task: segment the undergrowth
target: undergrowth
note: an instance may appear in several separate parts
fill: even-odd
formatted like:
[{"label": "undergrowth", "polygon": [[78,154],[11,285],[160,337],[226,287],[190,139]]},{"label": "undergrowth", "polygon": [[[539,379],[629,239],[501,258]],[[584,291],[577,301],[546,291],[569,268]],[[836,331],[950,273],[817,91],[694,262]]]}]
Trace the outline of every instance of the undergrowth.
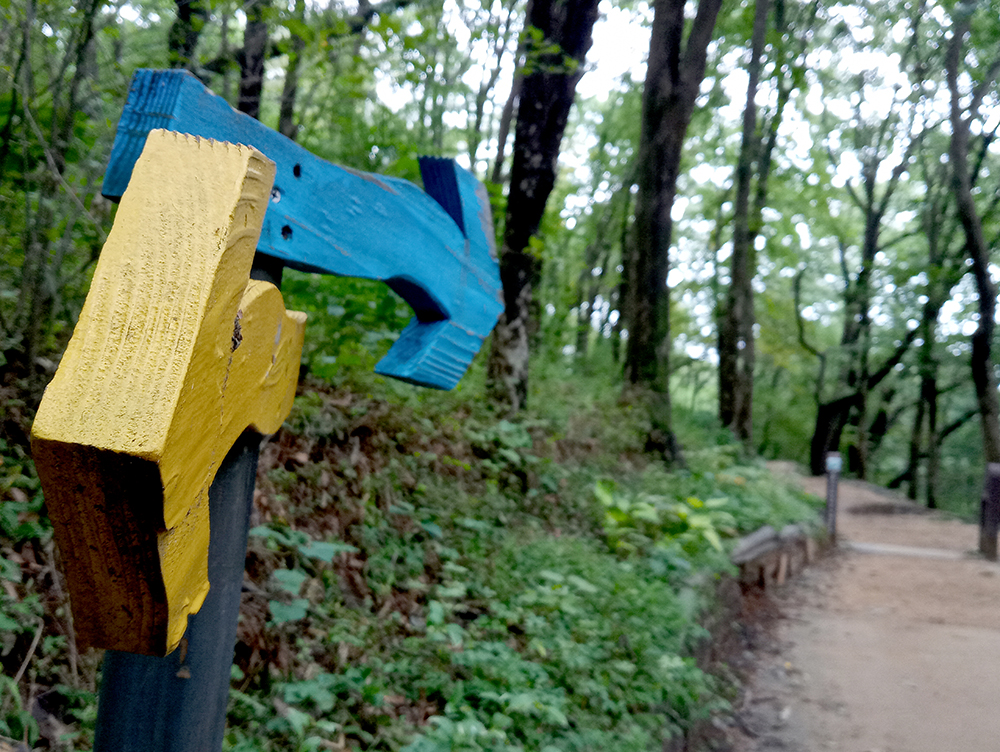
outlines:
[{"label": "undergrowth", "polygon": [[[311,385],[300,394],[284,429],[262,452],[224,748],[242,752],[367,749],[418,752],[496,750],[657,750],[725,706],[732,687],[696,661],[720,578],[730,572],[726,550],[734,537],[760,526],[813,519],[814,502],[774,480],[759,465],[740,463],[738,450],[708,435],[702,447],[688,445],[687,469],[671,472],[641,453],[643,422],[612,395],[582,390],[572,409],[543,398],[533,413],[519,422],[499,421],[477,400],[475,388],[437,396],[372,381],[350,386]],[[86,749],[91,744],[99,654],[76,651],[38,484],[28,457],[6,452],[1,484],[8,499],[0,516],[3,538],[0,645],[6,678],[0,689],[0,734],[59,749]]]}]

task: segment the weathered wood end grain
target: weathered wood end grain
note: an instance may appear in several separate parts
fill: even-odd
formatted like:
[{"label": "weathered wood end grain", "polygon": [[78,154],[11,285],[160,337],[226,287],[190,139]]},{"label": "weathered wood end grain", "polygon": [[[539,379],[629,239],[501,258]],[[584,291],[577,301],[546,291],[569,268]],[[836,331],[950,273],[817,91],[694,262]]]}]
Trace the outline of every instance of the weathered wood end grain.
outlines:
[{"label": "weathered wood end grain", "polygon": [[178,645],[190,614],[198,610],[208,590],[207,563],[209,533],[208,490],[221,460],[248,425],[265,434],[277,430],[290,409],[297,379],[304,331],[305,314],[286,311],[277,288],[248,278],[274,175],[274,164],[254,149],[165,131],[152,131],[144,146],[96,269],[92,286],[69,346],[41,404],[33,428],[32,447],[68,580],[78,642],[143,654],[164,654]]}]

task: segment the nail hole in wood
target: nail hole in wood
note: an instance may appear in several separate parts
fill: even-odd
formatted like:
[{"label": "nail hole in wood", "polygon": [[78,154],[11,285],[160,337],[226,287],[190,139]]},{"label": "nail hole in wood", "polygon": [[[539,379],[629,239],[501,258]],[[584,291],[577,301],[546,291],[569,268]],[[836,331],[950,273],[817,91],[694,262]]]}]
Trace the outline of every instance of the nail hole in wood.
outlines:
[{"label": "nail hole in wood", "polygon": [[292,228],[288,225],[284,225],[281,229],[281,235],[284,240],[289,240],[292,236]]},{"label": "nail hole in wood", "polygon": [[297,178],[301,177],[301,165],[297,163],[293,166],[293,175]]}]

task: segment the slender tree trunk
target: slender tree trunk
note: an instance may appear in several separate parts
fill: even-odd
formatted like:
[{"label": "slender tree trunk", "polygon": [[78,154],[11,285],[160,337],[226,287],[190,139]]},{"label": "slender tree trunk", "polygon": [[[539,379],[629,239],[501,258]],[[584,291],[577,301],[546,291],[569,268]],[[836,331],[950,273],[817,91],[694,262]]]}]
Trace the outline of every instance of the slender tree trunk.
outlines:
[{"label": "slender tree trunk", "polygon": [[679,460],[679,448],[672,429],[669,383],[670,328],[669,323],[669,291],[666,284],[672,228],[671,212],[674,200],[683,144],[706,66],[707,53],[722,0],[700,0],[695,18],[685,43],[684,0],[656,0],[644,93],[637,181],[638,185],[634,239],[626,265],[628,301],[625,308],[629,316],[625,371],[628,382],[649,388],[653,394],[651,412],[654,421],[649,443],[661,451],[667,461]]},{"label": "slender tree trunk", "polygon": [[605,240],[609,226],[614,218],[614,198],[606,204],[602,217],[591,216],[594,221],[591,240],[585,248],[583,262],[577,282],[577,321],[576,354],[580,359],[586,356],[592,324],[593,309],[597,293],[597,285],[593,272],[599,263],[607,244]]},{"label": "slender tree trunk", "polygon": [[[930,478],[929,466],[933,455],[935,464],[939,452],[937,432],[938,406],[938,389],[937,382],[938,364],[936,354],[936,334],[940,309],[950,285],[938,284],[938,291],[931,290],[928,300],[924,307],[921,325],[921,343],[919,355],[920,383],[920,398],[914,422],[910,451],[908,498],[915,500],[920,496],[919,466],[922,459],[926,457],[928,470],[925,479],[927,505],[934,509],[936,493]],[[942,272],[941,268],[932,257],[930,268],[932,274]]]},{"label": "slender tree trunk", "polygon": [[597,17],[597,0],[536,0],[531,5],[528,24],[542,32],[539,48],[529,43],[526,54],[531,66],[530,74],[524,77],[520,99],[503,243],[500,255],[500,274],[504,292],[505,308],[494,331],[488,366],[488,389],[491,401],[506,413],[516,413],[524,407],[527,396],[529,343],[528,338],[533,283],[538,272],[538,261],[529,248],[529,239],[537,232],[548,197],[554,185],[559,148],[587,51],[591,44],[592,29]]},{"label": "slender tree trunk", "polygon": [[209,18],[210,12],[207,4],[201,0],[175,0],[177,8],[177,15],[168,33],[168,63],[171,68],[184,68],[195,72],[198,66],[197,58],[195,54],[200,35]]},{"label": "slender tree trunk", "polygon": [[[814,476],[825,473],[825,454],[838,449],[843,429],[852,422],[858,429],[858,440],[848,456],[849,468],[862,479],[866,478],[868,457],[864,416],[867,412],[867,395],[882,380],[874,377],[870,360],[871,328],[871,279],[877,254],[880,248],[880,230],[890,200],[908,163],[908,156],[917,139],[911,135],[905,158],[894,170],[880,197],[876,197],[878,168],[883,158],[877,154],[881,144],[871,150],[872,155],[862,167],[863,197],[859,197],[848,184],[849,195],[865,216],[861,264],[854,279],[850,280],[841,248],[845,287],[845,311],[840,347],[843,357],[838,384],[841,394],[818,409],[812,442],[810,468]],[[914,340],[915,330],[907,335],[903,350]],[[852,399],[843,399],[846,391],[853,391]],[[848,410],[846,415],[837,414],[836,410]],[[898,348],[892,359],[902,356]]]},{"label": "slender tree trunk", "polygon": [[720,331],[719,398],[719,414],[722,425],[731,428],[736,436],[749,450],[752,446],[752,408],[754,353],[754,307],[752,281],[756,270],[754,240],[750,225],[750,194],[754,166],[760,167],[759,156],[761,141],[757,128],[757,112],[756,99],[769,10],[769,0],[756,0],[748,76],[747,96],[743,119],[742,144],[736,171],[733,247],[724,325]]},{"label": "slender tree trunk", "polygon": [[29,58],[31,43],[29,30],[33,21],[34,9],[34,3],[29,0],[25,10],[24,28],[20,34],[21,44],[17,62],[11,76],[10,102],[5,123],[0,133],[0,179],[6,174],[6,164],[14,142],[13,135],[13,127],[18,117],[21,106],[19,102],[19,86],[22,72],[26,64],[30,66]]},{"label": "slender tree trunk", "polygon": [[221,62],[222,88],[222,96],[227,102],[232,103],[231,62],[232,51],[230,47],[229,34],[230,30],[229,28],[230,18],[229,9],[224,6],[220,11],[220,44],[218,57]]},{"label": "slender tree trunk", "polygon": [[[503,183],[503,169],[510,129],[518,103],[524,80],[524,61],[528,46],[529,36],[526,29],[520,37],[514,59],[515,69],[509,94],[502,111],[498,128],[497,145],[497,152],[490,181],[497,186]],[[532,19],[534,0],[527,0],[525,11],[525,19]],[[526,26],[531,25],[529,20]]]},{"label": "slender tree trunk", "polygon": [[979,83],[967,110],[962,107],[958,80],[965,38],[968,34],[975,6],[959,7],[955,11],[953,32],[946,54],[946,76],[951,99],[950,123],[952,132],[949,153],[952,170],[952,184],[959,217],[966,239],[966,250],[971,260],[978,296],[978,326],[972,337],[972,374],[978,401],[983,440],[984,459],[988,463],[1000,463],[1000,404],[992,356],[992,345],[994,336],[997,292],[989,271],[989,251],[973,195],[968,162],[971,118],[975,117],[985,91],[997,74],[997,62],[989,67],[989,77]]},{"label": "slender tree trunk", "polygon": [[[278,131],[283,135],[294,141],[297,135],[298,126],[294,121],[294,115],[299,79],[299,69],[305,44],[301,36],[293,32],[288,42],[288,59],[284,83],[280,101]],[[305,0],[296,0],[294,13],[297,20],[305,23]]]},{"label": "slender tree trunk", "polygon": [[826,453],[838,448],[843,431],[849,423],[853,411],[860,411],[866,395],[876,388],[892,371],[900,362],[917,335],[918,329],[913,329],[907,333],[894,352],[882,365],[878,371],[869,373],[867,369],[859,376],[859,382],[853,392],[828,402],[819,402],[817,408],[816,427],[811,441],[810,454],[810,470],[813,475],[822,475],[825,471],[825,461]]},{"label": "slender tree trunk", "polygon": [[[493,49],[494,66],[483,78],[475,97],[474,115],[467,133],[467,144],[470,163],[473,173],[477,173],[479,147],[483,140],[483,128],[486,104],[499,78],[502,68],[502,63],[510,42],[511,27],[514,19],[514,2],[506,10],[507,15],[503,22],[503,29],[498,29]],[[498,146],[498,153],[502,153],[503,148]],[[509,132],[509,116],[507,126]]]},{"label": "slender tree trunk", "polygon": [[50,332],[51,313],[59,271],[56,264],[62,262],[64,255],[58,246],[53,253],[54,231],[58,234],[59,220],[57,212],[59,192],[66,184],[63,176],[67,165],[67,155],[73,144],[75,119],[87,103],[86,87],[93,89],[95,83],[89,78],[97,72],[92,63],[97,21],[104,0],[88,0],[77,8],[65,52],[57,68],[59,81],[50,81],[49,91],[52,112],[51,139],[47,140],[32,111],[35,98],[31,63],[34,4],[29,2],[22,38],[24,61],[21,71],[21,92],[19,113],[27,131],[21,142],[22,160],[27,164],[29,147],[40,149],[44,156],[36,176],[24,175],[33,185],[24,192],[24,224],[22,234],[23,260],[21,264],[17,307],[12,328],[19,340],[15,348],[6,352],[4,369],[26,379],[26,391],[32,400],[40,399],[46,375],[38,370],[39,357],[47,353],[45,341]]},{"label": "slender tree trunk", "polygon": [[938,402],[939,392],[937,383],[935,362],[933,371],[926,384],[922,384],[923,398],[926,408],[928,427],[927,432],[928,436],[925,485],[926,493],[926,504],[929,509],[937,509],[937,485],[939,473],[941,440],[938,427]]},{"label": "slender tree trunk", "polygon": [[266,54],[269,40],[266,16],[270,0],[246,0],[244,7],[247,20],[244,35],[244,44],[239,57],[241,76],[237,109],[259,120]]},{"label": "slender tree trunk", "polygon": [[90,47],[95,43],[96,19],[105,0],[88,0],[81,4],[81,14],[75,50],[68,51],[66,60],[73,63],[73,73],[70,79],[66,102],[60,107],[56,99],[51,155],[54,161],[55,169],[61,176],[66,166],[66,157],[73,134],[73,128],[81,103],[81,89],[87,81],[88,69],[86,62],[90,52]]}]

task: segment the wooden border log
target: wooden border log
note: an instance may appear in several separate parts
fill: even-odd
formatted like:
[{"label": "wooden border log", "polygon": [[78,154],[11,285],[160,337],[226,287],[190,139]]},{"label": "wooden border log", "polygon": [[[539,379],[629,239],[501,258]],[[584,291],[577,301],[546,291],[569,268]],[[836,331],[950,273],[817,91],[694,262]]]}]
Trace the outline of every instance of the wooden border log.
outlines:
[{"label": "wooden border log", "polygon": [[740,570],[739,581],[745,585],[756,585],[766,589],[773,584],[780,585],[811,562],[815,556],[816,543],[801,525],[788,524],[779,532],[767,524],[739,540],[730,555],[730,559]]},{"label": "wooden border log", "polygon": [[765,525],[756,531],[742,538],[730,554],[730,560],[735,564],[740,565],[773,551],[780,547],[780,542],[778,533],[771,525]]}]

